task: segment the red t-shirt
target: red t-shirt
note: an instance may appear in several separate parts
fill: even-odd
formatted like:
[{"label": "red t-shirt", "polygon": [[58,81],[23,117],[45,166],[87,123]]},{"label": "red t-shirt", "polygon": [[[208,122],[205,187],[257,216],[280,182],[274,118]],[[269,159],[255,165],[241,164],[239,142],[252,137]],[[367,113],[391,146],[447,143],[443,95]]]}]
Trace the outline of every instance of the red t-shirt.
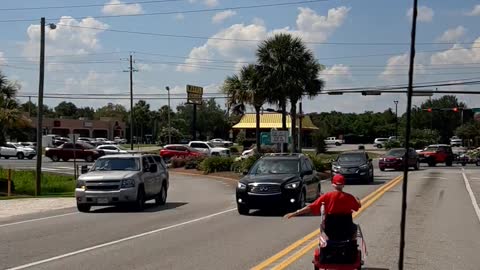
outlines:
[{"label": "red t-shirt", "polygon": [[321,211],[321,207],[322,203],[325,203],[325,214],[350,214],[354,211],[358,211],[360,205],[354,196],[350,194],[342,192],[336,191],[332,191],[324,194],[311,204],[309,206],[313,215],[319,215]]}]

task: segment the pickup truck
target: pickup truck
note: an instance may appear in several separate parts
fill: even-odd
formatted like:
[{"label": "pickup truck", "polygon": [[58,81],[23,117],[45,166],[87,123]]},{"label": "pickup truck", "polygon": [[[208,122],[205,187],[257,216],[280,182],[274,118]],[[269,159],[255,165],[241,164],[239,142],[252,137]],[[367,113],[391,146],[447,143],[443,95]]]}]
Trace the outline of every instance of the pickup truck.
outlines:
[{"label": "pickup truck", "polygon": [[28,147],[25,147],[22,145],[18,143],[7,143],[3,146],[0,146],[0,157],[5,157],[3,158],[8,159],[11,157],[16,157],[19,159],[24,159],[25,157],[29,159],[32,159],[37,155],[36,150]]},{"label": "pickup truck", "polygon": [[344,140],[338,139],[335,137],[329,137],[323,141],[326,143],[324,144],[329,145],[334,145],[339,146],[343,144],[344,144]]},{"label": "pickup truck", "polygon": [[214,145],[218,147],[228,147],[233,146],[233,142],[229,141],[225,141],[225,140],[218,138],[216,138],[209,141],[210,142]]},{"label": "pickup truck", "polygon": [[198,150],[209,156],[230,156],[230,151],[228,148],[220,147],[215,147],[211,142],[197,141],[192,141],[187,145],[190,147]]}]

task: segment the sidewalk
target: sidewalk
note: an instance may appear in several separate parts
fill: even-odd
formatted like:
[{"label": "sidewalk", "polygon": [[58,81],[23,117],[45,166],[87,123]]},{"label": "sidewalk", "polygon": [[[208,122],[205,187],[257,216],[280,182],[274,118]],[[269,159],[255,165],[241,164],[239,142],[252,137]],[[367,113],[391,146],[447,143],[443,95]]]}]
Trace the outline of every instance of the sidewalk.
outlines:
[{"label": "sidewalk", "polygon": [[75,207],[76,203],[75,198],[26,198],[22,199],[0,200],[0,219],[5,218],[21,215],[36,213],[67,208]]}]

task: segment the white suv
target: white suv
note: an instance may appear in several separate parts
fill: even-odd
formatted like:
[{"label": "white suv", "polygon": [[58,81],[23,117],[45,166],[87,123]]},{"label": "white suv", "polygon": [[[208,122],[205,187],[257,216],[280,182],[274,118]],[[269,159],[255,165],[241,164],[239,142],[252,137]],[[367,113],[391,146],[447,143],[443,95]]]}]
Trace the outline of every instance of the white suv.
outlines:
[{"label": "white suv", "polygon": [[228,148],[220,147],[215,147],[211,142],[197,141],[191,141],[188,146],[192,148],[196,149],[210,156],[230,156],[230,151]]},{"label": "white suv", "polygon": [[18,143],[12,143],[8,142],[10,143],[5,144],[5,146],[0,146],[0,157],[5,157],[3,158],[8,159],[11,157],[16,157],[19,159],[25,159],[23,158],[33,159],[37,154],[36,150],[32,148],[23,146],[22,144]]},{"label": "white suv", "polygon": [[77,207],[80,212],[89,212],[92,206],[101,205],[110,205],[133,204],[138,211],[143,210],[145,202],[154,198],[157,205],[162,205],[166,203],[167,196],[169,185],[169,174],[166,165],[163,160],[159,155],[149,154],[121,154],[115,155],[104,156],[98,159],[90,170],[78,178],[76,185],[75,194],[77,203]]},{"label": "white suv", "polygon": [[389,140],[388,138],[376,138],[374,141],[373,146],[379,148],[383,148],[386,142],[390,141]]}]

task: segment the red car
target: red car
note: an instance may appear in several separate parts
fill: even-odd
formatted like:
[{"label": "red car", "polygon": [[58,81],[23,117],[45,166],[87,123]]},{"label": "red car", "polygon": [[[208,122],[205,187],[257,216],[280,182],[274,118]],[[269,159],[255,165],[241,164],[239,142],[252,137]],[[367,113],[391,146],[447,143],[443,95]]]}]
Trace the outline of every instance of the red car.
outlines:
[{"label": "red car", "polygon": [[[384,156],[380,158],[379,163],[379,167],[381,171],[383,171],[388,168],[388,169],[401,170],[403,167],[403,158],[405,154],[405,148],[393,148],[388,151]],[[418,155],[414,149],[410,148],[408,155],[408,167],[412,167],[416,170],[418,170],[420,166],[420,161]]]},{"label": "red car", "polygon": [[162,149],[161,149],[159,154],[163,159],[167,161],[174,157],[186,158],[189,157],[198,157],[203,156],[205,155],[201,152],[195,149],[185,145],[167,145]]},{"label": "red car", "polygon": [[429,164],[428,166],[432,167],[439,163],[444,163],[448,166],[452,166],[454,159],[454,154],[452,150],[451,146],[443,144],[439,144],[435,145],[430,145],[419,153],[420,162]]},{"label": "red car", "polygon": [[56,162],[60,160],[67,161],[71,159],[82,159],[88,162],[92,162],[98,158],[104,155],[104,151],[100,150],[94,149],[94,147],[88,144],[78,142],[74,144],[72,143],[65,143],[60,146],[56,148],[46,148],[45,156],[49,158],[53,161]]}]

